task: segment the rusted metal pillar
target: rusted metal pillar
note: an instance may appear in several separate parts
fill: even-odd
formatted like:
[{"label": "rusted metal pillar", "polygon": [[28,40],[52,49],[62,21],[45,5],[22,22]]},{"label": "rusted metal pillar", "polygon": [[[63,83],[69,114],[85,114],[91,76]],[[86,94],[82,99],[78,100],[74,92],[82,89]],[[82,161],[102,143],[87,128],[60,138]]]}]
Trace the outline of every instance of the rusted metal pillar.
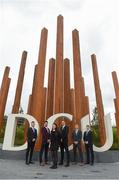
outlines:
[{"label": "rusted metal pillar", "polygon": [[[57,33],[56,50],[56,61],[55,74],[55,78],[54,95],[54,114],[57,113],[63,113],[64,111],[64,107],[63,103],[64,101],[64,86],[63,82],[64,84],[63,73],[63,18],[60,14],[57,19]],[[59,125],[59,120],[58,123]]]},{"label": "rusted metal pillar", "polygon": [[10,69],[9,67],[6,67],[4,73],[2,82],[0,92],[0,129],[2,127],[4,120],[4,116],[6,104],[9,90],[9,88],[11,80],[9,77],[9,73]]},{"label": "rusted metal pillar", "polygon": [[55,71],[55,59],[51,58],[49,61],[49,70],[48,79],[48,83],[47,98],[47,104],[46,115],[46,119],[53,115],[53,109],[54,95],[54,85]]},{"label": "rusted metal pillar", "polygon": [[117,130],[118,143],[119,141],[119,84],[117,74],[114,70],[112,73],[112,77],[114,86],[115,94],[116,98],[114,99],[115,111],[115,117]]},{"label": "rusted metal pillar", "polygon": [[[41,37],[39,51],[38,60],[38,64],[36,66],[34,76],[34,80],[32,92],[32,96],[31,111],[31,115],[33,115],[37,120],[39,124],[41,130],[42,127],[45,119],[45,117],[42,112],[42,107],[44,103],[45,99],[43,99],[44,89],[44,83],[45,67],[46,56],[47,42],[47,38],[48,30],[45,28],[43,28],[41,32]],[[38,150],[39,150],[41,142],[41,137],[39,133],[39,137],[37,141],[35,149]]]},{"label": "rusted metal pillar", "polygon": [[12,110],[12,113],[18,113],[19,112],[21,97],[22,91],[24,79],[25,71],[26,62],[27,56],[27,52],[25,51],[23,51],[22,55],[20,68],[19,73],[17,84],[16,91],[15,95],[14,102]]},{"label": "rusted metal pillar", "polygon": [[100,86],[98,71],[97,63],[96,59],[96,55],[94,54],[92,55],[91,56],[92,64],[93,72],[94,84],[95,88],[95,92],[97,107],[98,115],[99,129],[100,137],[100,141],[101,145],[105,145],[104,144],[106,140],[105,124],[104,121],[104,111],[102,97]]},{"label": "rusted metal pillar", "polygon": [[[79,123],[80,126],[80,121],[82,117],[88,114],[89,114],[89,110],[88,106],[89,108],[88,102],[85,95],[84,78],[83,79],[82,74],[81,60],[80,49],[79,38],[79,34],[78,29],[77,31],[76,29],[72,31],[73,50],[73,55],[74,71],[74,86],[75,96],[74,94],[75,102],[75,114],[74,118],[76,123]],[[86,108],[84,110],[84,106],[88,108]]]}]

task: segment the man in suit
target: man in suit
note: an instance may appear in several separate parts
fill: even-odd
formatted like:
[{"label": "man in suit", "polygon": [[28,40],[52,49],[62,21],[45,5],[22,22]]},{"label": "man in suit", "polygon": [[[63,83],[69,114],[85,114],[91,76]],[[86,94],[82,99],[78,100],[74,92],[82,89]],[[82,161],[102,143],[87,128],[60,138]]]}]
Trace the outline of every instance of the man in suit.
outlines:
[{"label": "man in suit", "polygon": [[45,121],[44,126],[42,129],[41,134],[42,132],[42,140],[40,152],[40,165],[44,165],[42,162],[42,158],[44,152],[45,154],[44,153],[45,157],[45,164],[49,163],[48,162],[48,151],[50,139],[50,129],[48,127],[48,121]]},{"label": "man in suit", "polygon": [[26,163],[27,165],[32,164],[33,164],[32,159],[33,152],[35,144],[37,137],[37,130],[35,128],[35,123],[33,120],[31,123],[31,127],[28,128],[27,137],[27,141],[28,143],[26,153]]},{"label": "man in suit", "polygon": [[94,163],[94,159],[93,144],[93,135],[89,125],[86,126],[86,131],[84,133],[84,137],[83,138],[85,145],[86,152],[87,156],[87,160],[86,164],[90,164],[93,165]]},{"label": "man in suit", "polygon": [[75,164],[77,160],[76,154],[77,156],[77,153],[76,153],[78,149],[79,156],[80,158],[80,162],[83,163],[83,156],[81,144],[82,142],[82,132],[83,131],[79,130],[79,125],[77,124],[75,124],[75,127],[72,133],[73,146],[74,160]]},{"label": "man in suit", "polygon": [[63,165],[64,157],[64,149],[66,151],[67,161],[66,165],[64,166],[67,167],[69,166],[70,157],[68,147],[68,138],[69,128],[70,127],[66,126],[65,121],[63,121],[61,122],[60,133],[60,144],[61,156],[61,160],[59,164],[59,165]]}]

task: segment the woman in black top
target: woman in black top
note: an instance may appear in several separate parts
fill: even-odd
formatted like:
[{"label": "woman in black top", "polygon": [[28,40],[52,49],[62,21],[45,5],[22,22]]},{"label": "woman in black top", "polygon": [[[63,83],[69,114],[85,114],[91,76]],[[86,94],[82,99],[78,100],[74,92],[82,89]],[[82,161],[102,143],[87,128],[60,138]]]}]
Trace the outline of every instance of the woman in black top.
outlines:
[{"label": "woman in black top", "polygon": [[51,141],[50,147],[51,153],[53,164],[50,168],[52,169],[56,169],[57,167],[58,158],[58,154],[59,140],[59,133],[57,128],[57,124],[53,123],[52,128],[50,139]]}]

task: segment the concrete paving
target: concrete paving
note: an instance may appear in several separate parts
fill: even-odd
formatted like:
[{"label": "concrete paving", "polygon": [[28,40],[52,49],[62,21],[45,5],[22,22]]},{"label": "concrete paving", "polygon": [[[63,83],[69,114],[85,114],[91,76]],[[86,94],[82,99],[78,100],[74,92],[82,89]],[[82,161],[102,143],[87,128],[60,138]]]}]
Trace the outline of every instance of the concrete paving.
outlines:
[{"label": "concrete paving", "polygon": [[23,160],[12,160],[0,159],[0,179],[119,179],[119,162],[115,163],[97,163],[93,166],[87,165],[80,166],[80,164],[75,165],[71,164],[70,167],[58,166],[58,169],[54,170],[49,169],[50,165],[43,166],[39,166],[39,163],[37,162],[34,163],[36,164],[26,165]]}]

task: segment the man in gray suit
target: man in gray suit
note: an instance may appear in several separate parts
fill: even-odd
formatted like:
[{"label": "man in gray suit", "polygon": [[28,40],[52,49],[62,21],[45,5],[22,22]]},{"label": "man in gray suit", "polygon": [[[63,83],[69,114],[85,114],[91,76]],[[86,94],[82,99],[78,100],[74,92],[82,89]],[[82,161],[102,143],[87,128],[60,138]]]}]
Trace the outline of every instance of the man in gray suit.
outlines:
[{"label": "man in gray suit", "polygon": [[79,128],[79,125],[77,124],[75,124],[75,127],[72,133],[73,147],[74,158],[74,162],[77,163],[77,149],[79,154],[80,160],[80,162],[83,163],[83,156],[81,144],[82,140],[82,132]]}]

